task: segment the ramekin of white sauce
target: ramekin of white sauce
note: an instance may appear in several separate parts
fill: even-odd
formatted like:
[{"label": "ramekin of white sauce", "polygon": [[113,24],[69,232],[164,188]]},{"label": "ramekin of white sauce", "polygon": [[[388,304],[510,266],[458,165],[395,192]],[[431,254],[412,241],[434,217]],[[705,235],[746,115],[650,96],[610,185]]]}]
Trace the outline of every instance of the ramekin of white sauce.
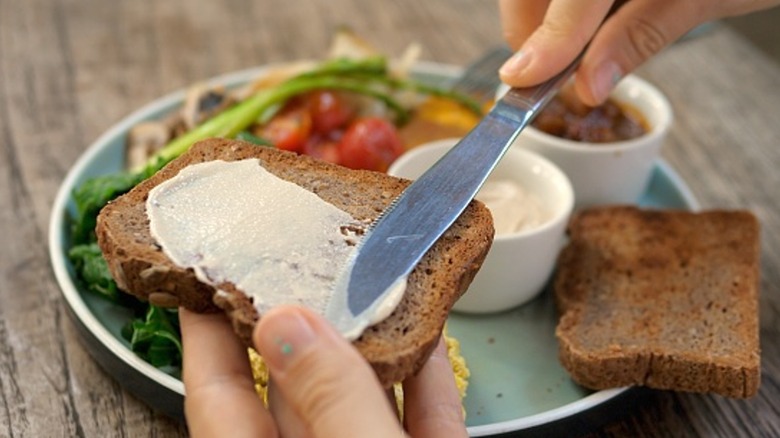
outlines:
[{"label": "ramekin of white sauce", "polygon": [[[564,242],[566,225],[574,207],[574,197],[571,183],[565,174],[553,163],[536,153],[518,148],[511,148],[502,159],[477,196],[488,208],[493,216],[496,232],[493,244],[480,270],[466,293],[454,306],[454,310],[469,313],[486,313],[502,311],[521,305],[537,296],[550,278],[560,249]],[[457,143],[458,139],[446,139],[419,146],[399,157],[389,168],[388,174],[414,180],[421,175],[453,146]]]}]

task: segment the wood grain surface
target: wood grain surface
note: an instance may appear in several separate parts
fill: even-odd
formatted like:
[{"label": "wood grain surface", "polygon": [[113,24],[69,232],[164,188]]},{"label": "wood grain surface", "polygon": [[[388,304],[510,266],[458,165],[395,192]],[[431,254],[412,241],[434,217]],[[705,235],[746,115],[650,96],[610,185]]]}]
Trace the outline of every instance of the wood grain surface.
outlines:
[{"label": "wood grain surface", "polygon": [[[65,174],[90,143],[119,119],[159,96],[215,75],[271,62],[322,57],[335,27],[348,25],[389,54],[398,54],[413,41],[423,46],[423,59],[461,65],[502,41],[495,0],[396,0],[383,2],[359,0],[156,0],[0,0],[0,230],[3,242],[0,263],[0,436],[16,437],[61,436],[186,436],[185,425],[155,412],[129,394],[88,355],[66,309],[48,261],[47,230],[52,202]],[[780,147],[780,66],[727,28],[716,25],[701,36],[671,46],[640,69],[639,74],[665,91],[675,110],[675,122],[662,154],[687,182],[704,208],[751,209],[762,223],[761,337],[763,378],[760,393],[750,400],[730,400],[715,396],[639,390],[606,418],[584,415],[564,435],[665,437],[669,436],[780,437]]]}]

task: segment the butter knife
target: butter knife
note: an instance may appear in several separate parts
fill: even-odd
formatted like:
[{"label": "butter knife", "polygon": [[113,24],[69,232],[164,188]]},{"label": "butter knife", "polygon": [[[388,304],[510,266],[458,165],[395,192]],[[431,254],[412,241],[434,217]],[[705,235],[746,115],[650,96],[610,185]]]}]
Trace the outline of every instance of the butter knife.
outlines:
[{"label": "butter knife", "polygon": [[372,224],[359,243],[353,256],[336,279],[331,299],[325,316],[349,339],[354,339],[367,327],[389,315],[403,296],[407,278],[423,256],[446,230],[452,225],[473,199],[499,161],[522,130],[555,94],[574,72],[581,58],[581,53],[570,65],[553,78],[534,87],[510,89],[476,127],[418,179],[406,188],[380,215]]}]

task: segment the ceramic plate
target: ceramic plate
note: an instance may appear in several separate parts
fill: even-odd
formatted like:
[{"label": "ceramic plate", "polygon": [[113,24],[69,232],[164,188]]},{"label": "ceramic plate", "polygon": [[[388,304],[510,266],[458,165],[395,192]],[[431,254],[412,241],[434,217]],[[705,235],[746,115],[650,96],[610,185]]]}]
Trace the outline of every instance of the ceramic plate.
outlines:
[{"label": "ceramic plate", "polygon": [[[556,316],[549,293],[545,292],[532,302],[509,312],[480,317],[452,314],[449,323],[450,333],[460,340],[462,351],[472,373],[465,403],[469,433],[473,436],[484,436],[529,429],[575,417],[583,412],[603,405],[627,390],[621,389],[594,392],[583,389],[572,382],[557,361],[557,347],[554,335]],[[185,91],[179,91],[158,100],[136,111],[111,128],[86,150],[67,175],[57,195],[51,216],[49,242],[51,262],[64,298],[87,348],[99,364],[126,389],[157,410],[175,417],[182,417],[183,384],[179,379],[151,366],[133,354],[119,332],[131,316],[129,311],[83,290],[74,279],[73,269],[66,256],[69,239],[67,217],[73,206],[70,196],[72,190],[88,178],[117,171],[123,166],[125,136],[130,128],[140,121],[157,118],[178,107],[184,99]],[[658,161],[650,185],[639,204],[646,206],[697,210],[697,203],[684,182],[664,161]],[[420,80],[445,86],[460,72],[458,67],[420,62],[413,72]],[[264,68],[256,68],[218,77],[209,82],[232,86],[242,85],[263,73]]]}]

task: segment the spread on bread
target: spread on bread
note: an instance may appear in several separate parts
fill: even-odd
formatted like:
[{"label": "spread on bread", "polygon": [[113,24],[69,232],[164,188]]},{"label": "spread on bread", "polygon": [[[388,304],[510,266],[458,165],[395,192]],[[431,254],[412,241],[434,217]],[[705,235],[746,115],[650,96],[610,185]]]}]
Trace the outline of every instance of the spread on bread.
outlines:
[{"label": "spread on bread", "polygon": [[[191,165],[182,169],[177,175],[150,190],[146,205],[151,235],[170,259],[179,266],[192,269],[199,280],[218,289],[222,283],[229,282],[249,296],[259,314],[281,304],[304,305],[324,315],[329,302],[346,305],[331,299],[335,277],[354,252],[362,225],[349,214],[299,186],[284,180],[267,171],[256,158],[234,161],[215,160]],[[373,315],[359,315],[355,324],[349,325],[360,329],[343,334],[350,339],[358,338],[365,327],[387,317],[398,303],[406,288],[402,286],[383,302],[383,311]],[[346,307],[339,314],[348,314]]]}]

